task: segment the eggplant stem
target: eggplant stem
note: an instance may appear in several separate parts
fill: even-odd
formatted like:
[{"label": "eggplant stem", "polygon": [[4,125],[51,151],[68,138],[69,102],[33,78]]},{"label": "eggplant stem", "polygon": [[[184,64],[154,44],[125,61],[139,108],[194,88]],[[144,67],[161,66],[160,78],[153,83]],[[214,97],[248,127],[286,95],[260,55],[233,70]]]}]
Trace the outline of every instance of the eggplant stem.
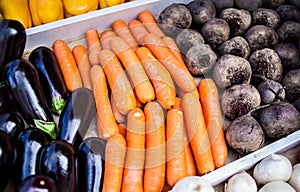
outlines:
[{"label": "eggplant stem", "polygon": [[54,97],[52,102],[52,106],[51,111],[58,114],[59,115],[60,115],[65,105],[65,100],[63,98],[59,97]]},{"label": "eggplant stem", "polygon": [[56,128],[55,122],[47,122],[37,119],[33,119],[35,126],[45,132],[49,134],[52,139],[56,139],[56,135],[57,137],[55,130],[55,126]]}]

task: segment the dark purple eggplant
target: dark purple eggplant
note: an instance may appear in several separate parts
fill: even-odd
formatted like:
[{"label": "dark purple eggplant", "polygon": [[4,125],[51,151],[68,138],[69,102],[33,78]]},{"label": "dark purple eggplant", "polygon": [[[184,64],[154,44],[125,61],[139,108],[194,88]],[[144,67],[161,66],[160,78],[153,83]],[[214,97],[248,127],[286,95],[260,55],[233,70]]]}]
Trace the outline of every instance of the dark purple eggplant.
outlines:
[{"label": "dark purple eggplant", "polygon": [[19,21],[15,20],[3,20],[0,24],[0,69],[1,77],[0,79],[2,79],[2,71],[6,64],[15,59],[23,57],[22,56],[25,48],[26,40],[26,34],[25,29],[21,23]]},{"label": "dark purple eggplant", "polygon": [[18,192],[56,192],[56,187],[54,181],[49,177],[45,175],[32,175],[23,180],[18,189]]},{"label": "dark purple eggplant", "polygon": [[0,130],[1,130],[12,136],[14,138],[18,138],[18,137],[22,131],[23,132],[25,129],[25,123],[21,116],[19,114],[15,113],[6,113],[1,115],[0,116]]},{"label": "dark purple eggplant", "polygon": [[47,146],[51,140],[49,135],[37,128],[31,127],[25,129],[25,131],[21,133],[17,141],[17,162],[16,167],[17,167],[15,179],[17,183],[21,182],[23,180],[28,176],[37,174],[39,163],[40,154],[43,147]]},{"label": "dark purple eggplant", "polygon": [[59,124],[58,122],[59,130],[58,139],[64,140],[73,145],[76,150],[82,141],[92,121],[96,114],[95,102],[93,93],[90,89],[84,88],[79,88],[72,92],[68,99],[67,98],[66,104],[59,118]]},{"label": "dark purple eggplant", "polygon": [[1,150],[0,157],[0,191],[3,191],[6,186],[13,175],[14,169],[15,164],[17,155],[16,150],[16,145],[14,140],[11,136],[6,133],[2,131],[0,131],[0,152]]},{"label": "dark purple eggplant", "polygon": [[73,147],[69,143],[60,140],[52,141],[52,142],[42,150],[41,155],[39,166],[39,174],[44,174],[50,177],[55,182],[56,188],[58,192],[74,192],[76,187],[76,177],[75,153]]},{"label": "dark purple eggplant", "polygon": [[102,191],[103,185],[104,168],[105,162],[104,163],[105,151],[105,147],[106,143],[105,140],[97,137],[91,137],[84,140],[80,145],[77,154],[77,174],[78,176],[77,183],[79,191]]},{"label": "dark purple eggplant", "polygon": [[43,92],[42,86],[39,78],[37,69],[28,61],[24,59],[16,59],[7,65],[4,70],[4,79],[16,103],[18,110],[26,123],[30,126],[39,128],[48,133],[52,138],[56,138],[56,126],[52,114],[49,109],[46,102]]},{"label": "dark purple eggplant", "polygon": [[0,84],[0,114],[2,114],[10,112],[15,110],[15,106],[12,98],[11,98],[9,90],[7,86],[3,85],[1,86]]},{"label": "dark purple eggplant", "polygon": [[29,56],[29,61],[37,68],[43,89],[46,100],[49,107],[51,111],[59,115],[61,112],[65,104],[65,100],[67,96],[67,91],[65,83],[55,55],[53,51],[50,48],[43,46],[38,47],[31,52]]}]

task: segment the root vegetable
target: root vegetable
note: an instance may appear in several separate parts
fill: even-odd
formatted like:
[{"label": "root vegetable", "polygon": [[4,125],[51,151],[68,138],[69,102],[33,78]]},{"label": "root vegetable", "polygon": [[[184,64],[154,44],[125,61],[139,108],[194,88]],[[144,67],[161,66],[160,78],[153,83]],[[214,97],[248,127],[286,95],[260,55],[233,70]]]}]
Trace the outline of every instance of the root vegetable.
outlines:
[{"label": "root vegetable", "polygon": [[298,68],[300,64],[300,53],[298,49],[293,43],[283,42],[276,45],[274,50],[275,50],[279,57],[283,66],[283,71],[286,72],[290,71],[290,70]]},{"label": "root vegetable", "polygon": [[241,192],[239,191],[248,192],[257,192],[257,187],[256,183],[254,179],[250,174],[245,171],[238,173],[230,177],[226,185],[225,186],[225,192]]},{"label": "root vegetable", "polygon": [[262,0],[262,7],[271,8],[269,9],[274,9],[281,5],[285,3],[285,0]]},{"label": "root vegetable", "polygon": [[215,18],[216,14],[216,10],[214,5],[211,0],[194,0],[187,4],[187,8],[189,9],[191,13],[193,18],[193,22],[197,25],[201,25],[214,18]]},{"label": "root vegetable", "polygon": [[279,27],[281,20],[280,16],[276,11],[272,9],[262,8],[258,8],[258,9],[252,12],[253,24],[256,25],[264,25],[275,29]]},{"label": "root vegetable", "polygon": [[212,0],[213,4],[215,5],[216,11],[220,13],[221,11],[227,8],[233,7],[234,3],[234,0]]},{"label": "root vegetable", "polygon": [[279,39],[282,43],[283,41],[295,43],[300,41],[300,24],[299,22],[291,21],[285,21],[285,22],[281,24],[281,25],[277,30],[277,31],[279,38]]},{"label": "root vegetable", "polygon": [[284,76],[284,77],[282,81],[282,85],[284,86],[286,93],[286,99],[291,102],[293,102],[297,99],[300,98],[300,69],[295,69],[290,71]]},{"label": "root vegetable", "polygon": [[258,192],[284,192],[282,191],[287,192],[296,192],[288,183],[281,181],[275,181],[268,183],[261,188]]},{"label": "root vegetable", "polygon": [[229,54],[235,55],[247,59],[250,54],[250,48],[247,41],[242,37],[240,36],[236,36],[224,42],[221,46],[219,50],[222,55]]},{"label": "root vegetable", "polygon": [[176,42],[179,48],[183,54],[186,54],[189,49],[195,45],[199,44],[203,44],[204,42],[204,40],[201,34],[195,30],[191,29],[184,29],[177,35],[176,40]]},{"label": "root vegetable", "polygon": [[263,146],[265,140],[265,136],[263,131],[261,127],[257,121],[252,117],[250,115],[246,114],[233,120],[227,127],[226,133],[225,134],[228,145],[242,155],[246,155],[247,154],[255,151],[259,149]]},{"label": "root vegetable", "polygon": [[216,192],[208,181],[198,176],[188,176],[178,181],[174,186],[170,192],[183,192],[181,191],[190,192]]},{"label": "root vegetable", "polygon": [[262,0],[251,0],[253,1],[245,0],[235,0],[235,4],[238,8],[243,9],[250,11],[253,11],[262,6]]},{"label": "root vegetable", "polygon": [[229,87],[233,85],[245,83],[249,83],[252,75],[252,71],[250,63],[245,59],[244,58],[228,54],[221,56],[217,61],[214,68],[213,72],[213,76],[216,83],[219,87]]},{"label": "root vegetable", "polygon": [[282,22],[289,21],[295,21],[300,22],[300,10],[295,6],[291,4],[283,4],[285,5],[280,5],[276,10],[276,11],[280,16]]},{"label": "root vegetable", "polygon": [[272,80],[268,79],[265,79],[265,81],[259,84],[257,88],[261,96],[261,103],[263,104],[267,104],[271,103],[276,100],[284,100],[285,98],[285,91],[283,87],[279,82]]},{"label": "root vegetable", "polygon": [[298,0],[289,0],[291,4],[295,5],[296,7],[300,8],[300,1]]},{"label": "root vegetable", "polygon": [[292,174],[288,182],[291,186],[295,188],[296,191],[300,191],[300,163],[296,164],[295,164],[292,169]]},{"label": "root vegetable", "polygon": [[189,49],[186,55],[186,64],[188,68],[192,75],[197,76],[201,76],[206,74],[212,69],[215,64],[217,59],[217,55],[214,52],[210,47],[209,45],[205,44],[197,44]]},{"label": "root vegetable", "polygon": [[263,185],[270,182],[275,181],[282,181],[287,182],[291,176],[292,172],[292,165],[290,161],[285,156],[278,154],[271,154],[263,159],[258,163],[255,166],[253,172],[253,176],[258,185],[259,184]]}]

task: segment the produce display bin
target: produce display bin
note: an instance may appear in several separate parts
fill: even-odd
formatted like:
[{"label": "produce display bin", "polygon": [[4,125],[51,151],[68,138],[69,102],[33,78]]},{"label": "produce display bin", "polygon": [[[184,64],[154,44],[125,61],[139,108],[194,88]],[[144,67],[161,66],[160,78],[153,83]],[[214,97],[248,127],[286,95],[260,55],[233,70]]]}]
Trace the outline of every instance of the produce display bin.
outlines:
[{"label": "produce display bin", "polygon": [[[75,45],[80,44],[86,45],[84,35],[87,30],[94,28],[100,32],[105,29],[111,28],[111,24],[117,19],[122,19],[126,21],[136,18],[138,14],[143,10],[148,9],[156,16],[167,6],[173,3],[187,3],[191,0],[148,0],[146,1],[138,0],[107,8],[72,17],[32,28],[26,29],[27,39],[25,50],[25,55],[35,48],[42,45],[51,47],[53,42],[58,39],[65,40],[71,48]],[[227,164],[223,167],[219,168],[214,171],[203,176],[201,176],[212,183],[212,185],[216,185],[224,181],[234,174],[243,170],[247,170],[248,169],[267,156],[272,153],[282,153],[300,144],[300,130],[293,133],[288,136],[274,142],[268,144],[262,148],[239,159],[234,152],[229,152],[229,156]],[[196,79],[197,82],[200,79]]]}]

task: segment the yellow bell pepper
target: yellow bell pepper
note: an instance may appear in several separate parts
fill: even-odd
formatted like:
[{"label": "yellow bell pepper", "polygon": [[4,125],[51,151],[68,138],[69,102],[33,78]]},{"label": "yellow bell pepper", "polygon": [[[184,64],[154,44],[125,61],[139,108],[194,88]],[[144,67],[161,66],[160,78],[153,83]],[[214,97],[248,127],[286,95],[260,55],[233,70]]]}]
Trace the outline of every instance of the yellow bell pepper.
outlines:
[{"label": "yellow bell pepper", "polygon": [[31,16],[28,3],[28,0],[0,0],[0,9],[4,20],[5,19],[10,19],[17,20],[25,27],[23,28],[28,28],[32,27],[32,23]]},{"label": "yellow bell pepper", "polygon": [[99,0],[99,2],[100,8],[104,8],[109,7],[116,5],[121,4],[125,2],[125,0]]},{"label": "yellow bell pepper", "polygon": [[61,1],[62,0],[29,0],[29,5],[31,13],[33,24],[35,26],[59,20],[64,18],[63,5]]},{"label": "yellow bell pepper", "polygon": [[66,17],[72,17],[70,16],[80,15],[88,12],[93,11],[98,9],[98,0],[62,0],[63,2],[64,8],[64,12]]}]

